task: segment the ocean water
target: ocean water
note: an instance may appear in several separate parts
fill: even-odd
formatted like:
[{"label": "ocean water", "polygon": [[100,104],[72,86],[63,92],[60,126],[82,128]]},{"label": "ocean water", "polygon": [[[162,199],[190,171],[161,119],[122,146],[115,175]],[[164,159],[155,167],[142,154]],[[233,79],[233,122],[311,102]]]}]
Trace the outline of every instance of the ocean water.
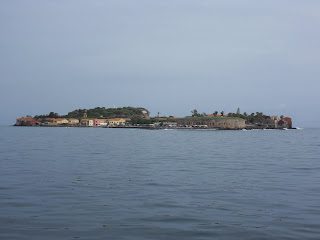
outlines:
[{"label": "ocean water", "polygon": [[22,127],[4,127],[0,128],[0,239],[164,239],[320,239],[320,129],[231,131],[187,130],[147,130],[125,129],[68,128]]}]

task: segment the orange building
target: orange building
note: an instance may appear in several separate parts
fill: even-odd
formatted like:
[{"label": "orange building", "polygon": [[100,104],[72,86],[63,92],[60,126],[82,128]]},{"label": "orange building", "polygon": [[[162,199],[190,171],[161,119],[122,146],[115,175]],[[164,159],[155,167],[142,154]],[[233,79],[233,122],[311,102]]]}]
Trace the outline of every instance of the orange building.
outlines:
[{"label": "orange building", "polygon": [[24,117],[22,118],[17,118],[16,120],[16,124],[14,125],[21,126],[32,126],[40,124],[40,122],[33,118],[29,117]]},{"label": "orange building", "polygon": [[282,119],[285,123],[286,121],[290,129],[291,127],[292,129],[292,122],[291,118],[287,117],[285,117]]}]

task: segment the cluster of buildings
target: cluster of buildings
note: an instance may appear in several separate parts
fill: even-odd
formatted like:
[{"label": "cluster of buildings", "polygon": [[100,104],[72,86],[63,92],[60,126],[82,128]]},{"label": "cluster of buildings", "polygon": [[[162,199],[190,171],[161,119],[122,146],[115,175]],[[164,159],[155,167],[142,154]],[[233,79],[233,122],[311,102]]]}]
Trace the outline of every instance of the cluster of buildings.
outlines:
[{"label": "cluster of buildings", "polygon": [[285,129],[283,128],[291,129],[292,127],[292,122],[291,118],[287,117],[283,117],[279,118],[278,116],[271,116],[267,118],[262,119],[264,120],[260,122],[248,123],[246,123],[246,128],[249,129]]},{"label": "cluster of buildings", "polygon": [[94,119],[90,118],[80,119],[81,120],[74,118],[49,118],[37,119],[30,117],[24,117],[22,118],[18,118],[17,117],[15,126],[93,126],[123,126],[130,125],[131,123],[131,119],[127,118],[102,119]]},{"label": "cluster of buildings", "polygon": [[283,117],[279,118],[278,116],[271,116],[270,118],[272,123],[275,127],[276,128],[292,128],[292,119],[288,117]]},{"label": "cluster of buildings", "polygon": [[195,117],[175,118],[176,122],[166,122],[162,123],[162,126],[190,128],[203,128],[226,129],[286,129],[284,128],[291,129],[292,127],[292,122],[291,118],[287,117],[267,116],[253,122],[252,123],[242,118],[236,117],[228,117],[228,115],[224,115],[223,117],[220,115],[212,116],[214,115],[207,115],[204,117]]},{"label": "cluster of buildings", "polygon": [[285,128],[292,129],[292,120],[288,117],[282,117],[280,118],[276,116],[265,117],[259,120],[253,122],[249,122],[242,118],[222,116],[224,117],[213,117],[209,116],[203,117],[167,118],[156,118],[157,122],[150,124],[138,124],[133,126],[130,118],[97,119],[91,118],[84,118],[80,119],[72,118],[47,118],[37,119],[27,116],[29,117],[17,118],[15,126],[54,126],[97,127],[120,127],[125,126],[129,127],[152,128],[203,128],[226,129],[283,129]]}]

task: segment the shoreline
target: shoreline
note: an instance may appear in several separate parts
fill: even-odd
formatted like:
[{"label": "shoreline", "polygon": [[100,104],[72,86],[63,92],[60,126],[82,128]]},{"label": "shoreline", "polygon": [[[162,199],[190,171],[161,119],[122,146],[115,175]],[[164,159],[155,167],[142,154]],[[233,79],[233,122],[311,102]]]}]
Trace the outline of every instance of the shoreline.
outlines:
[{"label": "shoreline", "polygon": [[156,130],[209,130],[213,131],[224,130],[243,130],[247,131],[254,130],[297,130],[297,128],[255,128],[251,127],[241,128],[215,128],[195,127],[165,127],[167,126],[162,127],[142,126],[74,126],[70,125],[66,126],[52,125],[53,126],[47,125],[31,126],[15,125],[11,125],[9,126],[18,127],[38,127],[59,128],[102,128],[123,129],[135,129]]}]

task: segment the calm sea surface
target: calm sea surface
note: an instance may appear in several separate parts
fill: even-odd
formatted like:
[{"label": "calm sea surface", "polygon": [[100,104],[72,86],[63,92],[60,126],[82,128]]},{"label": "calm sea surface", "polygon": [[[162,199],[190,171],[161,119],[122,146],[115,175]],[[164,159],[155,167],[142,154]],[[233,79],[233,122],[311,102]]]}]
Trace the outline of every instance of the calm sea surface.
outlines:
[{"label": "calm sea surface", "polygon": [[123,129],[72,128],[4,127],[0,128],[0,239],[164,239],[320,239],[320,129],[231,131],[187,130],[145,130]]}]

